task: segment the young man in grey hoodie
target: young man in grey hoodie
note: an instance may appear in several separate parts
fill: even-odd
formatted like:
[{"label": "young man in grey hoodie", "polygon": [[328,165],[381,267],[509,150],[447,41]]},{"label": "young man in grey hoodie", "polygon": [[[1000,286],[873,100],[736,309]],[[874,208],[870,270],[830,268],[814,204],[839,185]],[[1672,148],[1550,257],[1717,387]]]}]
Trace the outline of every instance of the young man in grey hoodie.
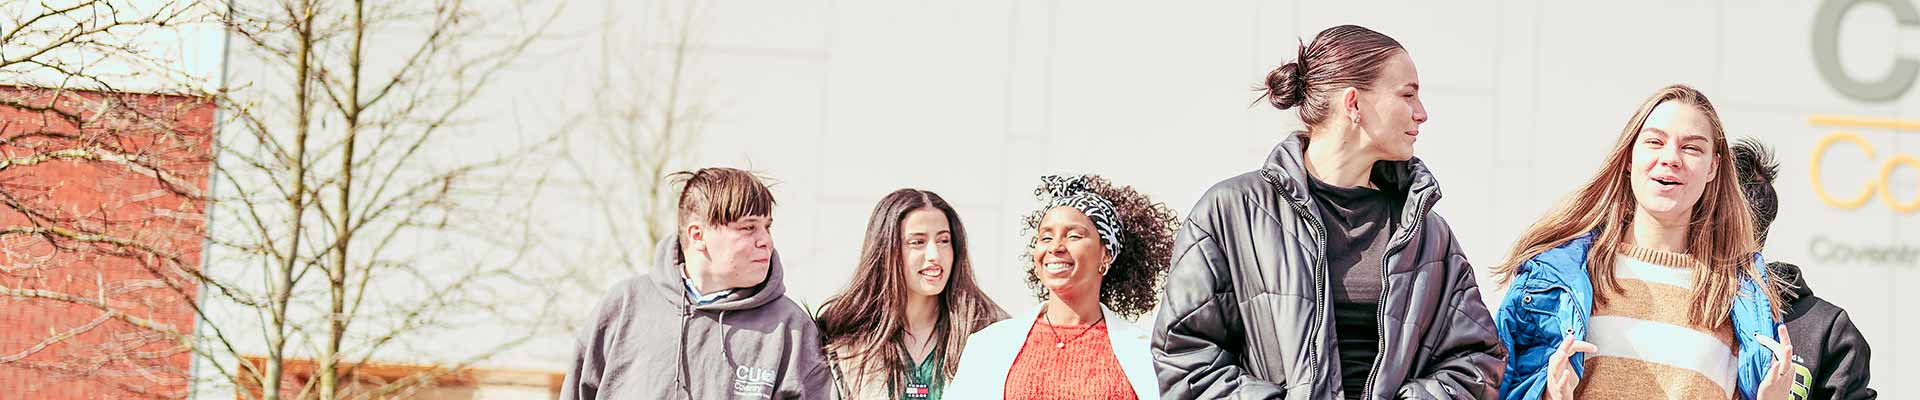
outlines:
[{"label": "young man in grey hoodie", "polygon": [[770,228],[773,199],[767,188],[751,173],[731,168],[707,168],[673,175],[685,184],[678,197],[678,230],[657,244],[648,274],[617,283],[593,312],[593,323],[579,336],[572,362],[564,381],[560,399],[828,399],[833,394],[816,327],[807,312],[784,294],[782,264],[773,250]]}]

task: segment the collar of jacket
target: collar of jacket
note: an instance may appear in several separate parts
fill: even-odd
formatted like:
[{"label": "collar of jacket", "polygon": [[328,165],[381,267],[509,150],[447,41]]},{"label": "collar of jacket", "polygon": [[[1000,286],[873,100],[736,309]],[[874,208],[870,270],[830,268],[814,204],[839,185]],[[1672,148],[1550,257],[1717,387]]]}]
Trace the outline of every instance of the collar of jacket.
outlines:
[{"label": "collar of jacket", "polygon": [[[956,373],[945,389],[944,397],[959,399],[986,398],[998,398],[1005,393],[1006,376],[1024,345],[1045,305],[1044,301],[1023,314],[994,323],[969,337]],[[1142,400],[1158,400],[1159,388],[1156,380],[1149,333],[1102,305],[1101,309],[1106,321],[1108,338],[1115,356],[1136,396]]]},{"label": "collar of jacket", "polygon": [[[1407,234],[1414,224],[1406,223],[1421,218],[1442,196],[1437,180],[1417,156],[1403,161],[1377,161],[1372,168],[1370,180],[1381,190],[1390,190],[1406,194],[1401,217],[1403,222],[1392,236],[1397,237]],[[1307,132],[1299,131],[1291,134],[1271,151],[1262,169],[1263,175],[1277,187],[1282,196],[1317,212],[1320,207],[1310,194],[1309,173],[1303,156],[1308,143]],[[1317,219],[1318,215],[1307,215],[1303,217]]]},{"label": "collar of jacket", "polygon": [[[1587,317],[1591,315],[1594,295],[1590,277],[1586,268],[1587,255],[1597,234],[1596,230],[1535,256],[1521,266],[1506,297],[1559,286],[1565,288],[1572,296],[1575,307],[1560,307],[1562,327],[1535,327],[1540,328],[1557,328],[1556,332],[1568,334],[1579,340],[1587,340]],[[1736,381],[1736,390],[1742,399],[1755,399],[1758,386],[1773,358],[1773,352],[1756,341],[1756,334],[1778,341],[1776,331],[1777,323],[1771,315],[1772,307],[1760,283],[1767,279],[1765,263],[1759,254],[1754,254],[1751,274],[1744,274],[1730,314],[1738,347]],[[1579,354],[1571,361],[1576,367],[1576,373],[1584,374]]]}]

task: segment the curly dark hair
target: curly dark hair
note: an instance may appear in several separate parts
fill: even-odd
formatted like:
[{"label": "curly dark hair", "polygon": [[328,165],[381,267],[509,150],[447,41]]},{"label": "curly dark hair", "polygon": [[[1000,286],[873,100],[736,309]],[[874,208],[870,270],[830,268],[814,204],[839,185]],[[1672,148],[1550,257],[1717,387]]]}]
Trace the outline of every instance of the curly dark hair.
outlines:
[{"label": "curly dark hair", "polygon": [[[1117,218],[1124,227],[1119,239],[1123,249],[1101,279],[1100,302],[1121,316],[1131,319],[1144,314],[1156,305],[1160,287],[1170,263],[1175,234],[1179,226],[1177,214],[1163,203],[1155,202],[1146,195],[1129,186],[1116,186],[1110,181],[1098,175],[1086,175],[1085,179],[1089,190],[1113,204]],[[1026,269],[1026,282],[1038,299],[1045,301],[1049,291],[1041,284],[1035,271],[1031,250],[1020,255]],[[1023,218],[1024,228],[1023,233],[1030,247],[1042,218],[1049,209],[1043,208],[1032,212]],[[1043,184],[1035,193],[1044,192],[1046,188]]]}]

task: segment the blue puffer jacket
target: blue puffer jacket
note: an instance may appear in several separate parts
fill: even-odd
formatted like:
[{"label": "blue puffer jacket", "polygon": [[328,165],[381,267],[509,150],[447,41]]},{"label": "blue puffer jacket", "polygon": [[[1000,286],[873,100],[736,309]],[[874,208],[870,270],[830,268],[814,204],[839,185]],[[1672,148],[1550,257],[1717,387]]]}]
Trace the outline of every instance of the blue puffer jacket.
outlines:
[{"label": "blue puffer jacket", "polygon": [[[1510,287],[1494,317],[1497,330],[1509,353],[1500,389],[1501,399],[1539,399],[1545,394],[1548,359],[1567,336],[1586,341],[1588,319],[1594,304],[1593,289],[1586,267],[1586,257],[1596,235],[1590,234],[1544,252],[1523,264],[1510,283]],[[1761,291],[1765,272],[1759,256],[1755,255],[1755,278],[1744,278],[1730,313],[1738,346],[1737,391],[1741,399],[1755,399],[1759,385],[1773,358],[1773,352],[1753,339],[1756,334],[1777,340],[1775,324],[1768,299]],[[1584,354],[1574,354],[1569,361],[1577,374],[1584,376]]]}]

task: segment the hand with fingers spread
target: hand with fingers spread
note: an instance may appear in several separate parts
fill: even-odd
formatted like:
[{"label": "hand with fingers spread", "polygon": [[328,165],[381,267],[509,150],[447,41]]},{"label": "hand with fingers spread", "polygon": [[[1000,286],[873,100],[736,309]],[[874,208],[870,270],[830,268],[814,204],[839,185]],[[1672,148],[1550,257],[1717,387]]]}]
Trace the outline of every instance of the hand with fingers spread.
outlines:
[{"label": "hand with fingers spread", "polygon": [[1791,339],[1785,325],[1780,325],[1778,329],[1779,342],[1763,336],[1756,335],[1757,342],[1773,351],[1773,358],[1771,365],[1767,370],[1757,392],[1758,400],[1786,400],[1790,399],[1794,368],[1792,364],[1793,347]]},{"label": "hand with fingers spread", "polygon": [[1547,371],[1547,387],[1544,394],[1544,399],[1558,400],[1573,399],[1574,391],[1578,387],[1580,380],[1570,363],[1570,357],[1575,353],[1593,352],[1597,351],[1597,347],[1592,343],[1581,341],[1568,337],[1561,344],[1548,360]]}]

